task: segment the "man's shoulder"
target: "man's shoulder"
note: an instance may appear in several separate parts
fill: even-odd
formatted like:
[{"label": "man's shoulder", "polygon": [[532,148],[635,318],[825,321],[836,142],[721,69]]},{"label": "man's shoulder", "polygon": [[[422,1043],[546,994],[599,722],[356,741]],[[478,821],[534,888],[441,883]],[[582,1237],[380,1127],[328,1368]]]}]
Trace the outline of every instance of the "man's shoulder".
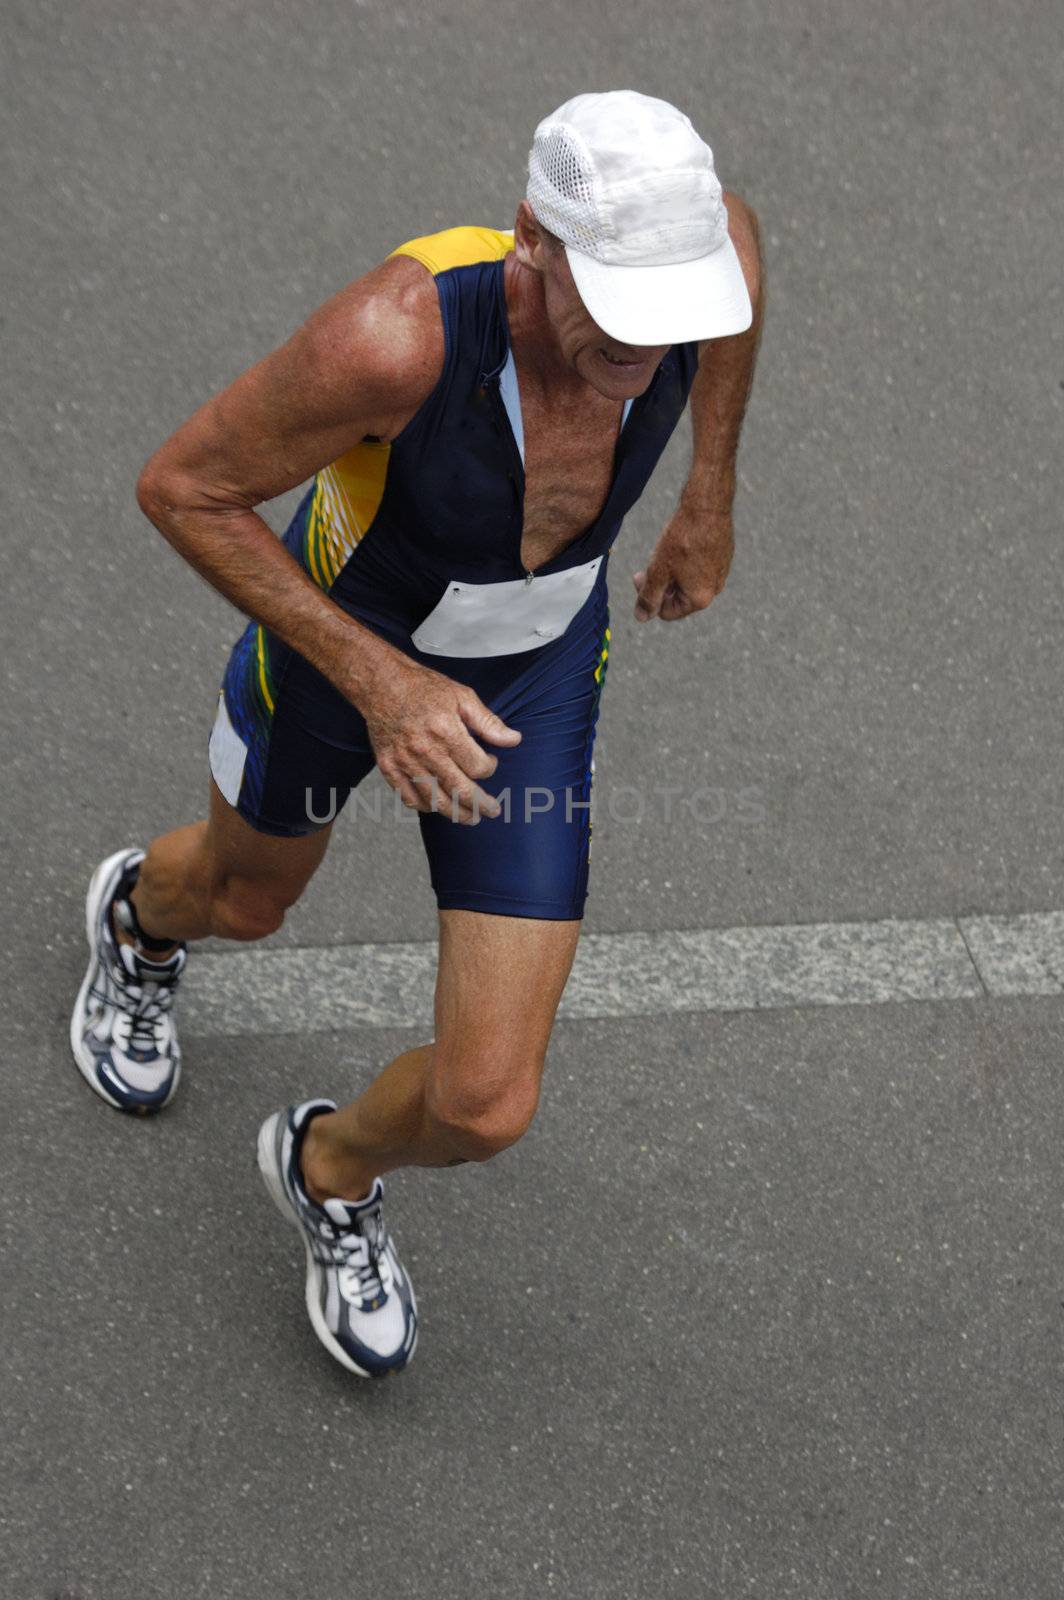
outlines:
[{"label": "man's shoulder", "polygon": [[387,260],[397,256],[411,257],[426,267],[435,276],[452,268],[499,260],[513,249],[514,231],[464,225],[449,228],[406,241],[391,252]]},{"label": "man's shoulder", "polygon": [[384,357],[405,364],[425,352],[426,340],[442,361],[443,343],[442,321],[436,278],[452,268],[499,260],[513,248],[512,232],[481,227],[459,226],[410,239],[397,246],[375,267],[353,282],[318,314],[328,325],[328,337],[344,333],[364,351],[368,343]]},{"label": "man's shoulder", "polygon": [[426,399],[441,376],[445,355],[445,336],[436,279],[453,267],[501,259],[513,246],[512,232],[478,227],[455,227],[405,241],[374,267],[317,310],[304,325],[310,369],[339,385],[357,386],[373,399],[374,415],[380,419],[375,434],[391,438]]}]

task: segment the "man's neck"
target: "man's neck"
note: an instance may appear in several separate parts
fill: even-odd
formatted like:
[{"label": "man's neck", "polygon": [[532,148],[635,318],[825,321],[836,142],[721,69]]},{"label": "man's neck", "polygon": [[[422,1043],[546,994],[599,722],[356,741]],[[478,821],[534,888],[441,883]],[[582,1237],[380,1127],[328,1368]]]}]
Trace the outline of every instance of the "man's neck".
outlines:
[{"label": "man's neck", "polygon": [[565,362],[547,315],[542,277],[534,269],[524,266],[511,251],[503,259],[503,284],[514,361],[529,378],[544,390],[556,394],[560,391],[577,394],[591,387]]}]

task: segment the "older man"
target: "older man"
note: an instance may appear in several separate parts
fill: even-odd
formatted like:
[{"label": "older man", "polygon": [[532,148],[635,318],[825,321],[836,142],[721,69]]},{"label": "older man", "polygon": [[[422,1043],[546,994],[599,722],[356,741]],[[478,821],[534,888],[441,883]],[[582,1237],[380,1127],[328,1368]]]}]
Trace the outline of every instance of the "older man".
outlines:
[{"label": "older man", "polygon": [[[520,1139],[536,1110],[546,1048],[577,943],[588,882],[592,748],[609,647],[606,575],[609,552],[691,396],[695,454],[686,487],[644,570],[634,574],[636,616],[673,621],[706,607],[723,586],[731,560],[735,454],[758,344],[763,293],[756,217],[738,196],[722,192],[709,148],[675,106],[631,91],[577,95],[537,126],[513,231],[460,226],[408,242],[314,313],[292,339],[200,408],[147,463],[137,488],[141,508],[197,571],[251,619],[229,659],[211,736],[209,818],[111,856],[94,873],[86,905],[91,958],[71,1023],[72,1048],[82,1075],[113,1107],[148,1113],[168,1103],[181,1062],[170,1008],[191,941],[210,935],[249,941],[274,933],[322,860],[338,807],[374,765],[419,817],[440,916],[434,1039],[395,1058],[348,1107],[317,1099],[274,1113],[260,1129],[258,1158],[268,1190],[306,1244],[308,1310],[318,1338],[353,1373],[378,1376],[401,1369],[417,1343],[416,1299],[382,1220],[382,1175],[400,1167],[485,1160]],[[281,542],[253,508],[310,478],[310,486]]]}]

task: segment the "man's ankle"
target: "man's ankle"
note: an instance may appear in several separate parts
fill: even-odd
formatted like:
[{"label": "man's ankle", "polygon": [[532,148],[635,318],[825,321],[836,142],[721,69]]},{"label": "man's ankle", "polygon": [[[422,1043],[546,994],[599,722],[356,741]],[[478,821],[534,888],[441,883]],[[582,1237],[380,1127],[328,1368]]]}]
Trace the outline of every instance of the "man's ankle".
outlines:
[{"label": "man's ankle", "polygon": [[110,930],[119,944],[126,944],[147,962],[164,963],[182,947],[180,939],[156,939],[146,934],[139,924],[139,918],[131,898],[133,891],[125,895],[125,903],[133,913],[133,928],[126,926],[122,919],[115,914],[118,898],[117,893],[107,909],[107,915],[110,919]]},{"label": "man's ankle", "polygon": [[182,947],[177,944],[169,944],[162,950],[147,950],[138,939],[134,939],[132,934],[126,932],[121,923],[115,922],[114,905],[110,909],[110,930],[114,935],[116,944],[128,944],[144,962],[154,962],[158,966],[163,966]]},{"label": "man's ankle", "polygon": [[304,1190],[310,1199],[320,1206],[329,1197],[355,1201],[367,1198],[372,1188],[375,1175],[366,1173],[357,1165],[347,1161],[337,1163],[327,1135],[318,1125],[335,1113],[324,1113],[311,1119],[305,1131],[299,1152],[299,1167]]}]

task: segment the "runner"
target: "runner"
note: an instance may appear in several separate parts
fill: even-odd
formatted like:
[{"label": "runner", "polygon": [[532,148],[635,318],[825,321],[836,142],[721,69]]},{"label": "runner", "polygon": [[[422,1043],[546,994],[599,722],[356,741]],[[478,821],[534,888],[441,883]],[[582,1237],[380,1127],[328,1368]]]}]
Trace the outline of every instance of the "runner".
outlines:
[{"label": "runner", "polygon": [[[691,394],[694,460],[680,503],[635,582],[637,618],[672,621],[706,607],[723,586],[731,560],[735,456],[761,329],[762,273],[756,216],[737,195],[721,193],[710,150],[676,107],[630,90],[576,96],[537,126],[513,231],[463,225],[410,241],[314,313],[292,339],[200,408],[147,463],[137,487],[140,505],[166,539],[250,620],[229,658],[211,734],[209,818],[109,856],[94,872],[86,900],[90,963],[70,1022],[74,1059],[89,1085],[116,1109],[147,1114],[169,1103],[179,1083],[180,1055],[171,1009],[191,941],[208,936],[254,941],[276,931],[323,859],[336,812],[374,765],[419,818],[440,916],[434,1040],[397,1056],[350,1106],[319,1098],[275,1113],[260,1128],[257,1156],[268,1191],[305,1241],[307,1307],[317,1337],[354,1374],[380,1376],[402,1369],[417,1344],[416,1298],[382,1220],[382,1176],[400,1167],[482,1162],[520,1139],[535,1113],[549,1034],[574,955],[587,890],[593,740],[609,652],[606,563],[624,516],[640,496]],[[278,541],[253,507],[311,480],[284,538]]]}]

